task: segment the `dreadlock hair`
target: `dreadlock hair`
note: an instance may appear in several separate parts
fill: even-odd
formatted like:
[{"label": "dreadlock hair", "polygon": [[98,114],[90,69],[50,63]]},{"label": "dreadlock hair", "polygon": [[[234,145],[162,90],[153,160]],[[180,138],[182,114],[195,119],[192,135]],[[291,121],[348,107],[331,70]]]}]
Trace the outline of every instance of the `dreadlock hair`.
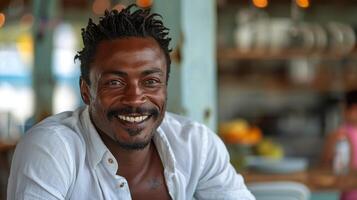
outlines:
[{"label": "dreadlock hair", "polygon": [[[130,11],[132,7],[137,7],[135,3],[120,11],[114,10],[110,11],[106,10],[104,16],[101,17],[98,24],[93,23],[92,19],[90,18],[86,28],[82,28],[82,37],[84,46],[82,50],[78,52],[74,59],[80,59],[81,77],[90,85],[89,73],[90,69],[90,65],[94,58],[97,45],[102,41],[130,37],[151,37],[155,39],[165,54],[167,69],[167,81],[169,76],[171,60],[169,54],[171,50],[169,46],[171,39],[168,35],[170,30],[164,26],[162,20],[161,22],[162,16],[156,13],[150,13],[150,9],[137,9],[133,12]],[[161,19],[157,19],[159,16]]]},{"label": "dreadlock hair", "polygon": [[357,90],[351,90],[347,92],[346,91],[345,97],[345,101],[347,109],[348,108],[354,106],[352,105],[357,105]]}]

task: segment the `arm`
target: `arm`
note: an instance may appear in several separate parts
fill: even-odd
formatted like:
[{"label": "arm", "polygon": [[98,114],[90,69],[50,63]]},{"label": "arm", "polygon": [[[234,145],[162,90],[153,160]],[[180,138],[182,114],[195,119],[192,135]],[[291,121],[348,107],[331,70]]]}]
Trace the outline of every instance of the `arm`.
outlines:
[{"label": "arm", "polygon": [[236,173],[236,172],[232,165],[230,164],[229,155],[225,146],[221,140],[219,139],[217,135],[209,131],[209,133],[206,147],[208,149],[205,162],[203,166],[203,170],[195,193],[195,198],[208,200],[211,199],[217,200],[221,199],[236,200],[253,200],[255,199],[246,187],[243,179],[241,175]]},{"label": "arm", "polygon": [[334,132],[330,134],[329,134],[325,140],[321,155],[321,157],[320,161],[321,167],[327,168],[331,168],[332,167],[332,163],[334,151],[335,144],[336,146],[338,132]]},{"label": "arm", "polygon": [[52,200],[65,199],[66,195],[71,183],[72,171],[72,163],[69,154],[69,149],[56,132],[49,129],[41,128],[36,128],[25,136],[17,146],[13,158],[7,192],[7,200],[33,200]]},{"label": "arm", "polygon": [[320,165],[321,167],[329,169],[332,169],[333,162],[335,151],[336,144],[338,140],[344,137],[347,137],[350,147],[350,161],[349,166],[350,170],[355,171],[353,164],[354,154],[353,147],[352,149],[353,144],[351,140],[348,136],[344,129],[340,129],[330,134],[329,135],[325,141],[323,149],[321,154]]},{"label": "arm", "polygon": [[341,129],[338,130],[328,135],[324,143],[323,149],[321,155],[321,161],[320,163],[321,167],[325,168],[332,169],[332,165],[335,151],[335,147],[338,140],[343,137],[347,137],[344,135],[346,135]]}]

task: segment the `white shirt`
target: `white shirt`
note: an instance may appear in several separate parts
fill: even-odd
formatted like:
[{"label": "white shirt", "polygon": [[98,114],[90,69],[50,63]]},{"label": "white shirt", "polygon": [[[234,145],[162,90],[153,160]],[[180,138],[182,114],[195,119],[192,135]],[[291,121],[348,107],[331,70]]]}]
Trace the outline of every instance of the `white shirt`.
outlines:
[{"label": "white shirt", "polygon": [[[120,160],[116,161],[114,157],[100,138],[89,117],[88,108],[80,108],[73,112],[66,112],[55,115],[46,119],[31,129],[19,142],[14,153],[7,190],[8,200],[34,199],[39,200],[69,199],[74,200],[127,200],[131,199],[130,191],[127,180],[123,177],[116,174]],[[253,200],[255,199],[245,186],[242,176],[236,173],[235,169],[231,166],[226,148],[220,139],[205,126],[176,115],[167,112],[162,123],[155,133],[154,142],[164,167],[164,176],[170,196],[173,200],[208,199],[216,200],[227,199]]]}]

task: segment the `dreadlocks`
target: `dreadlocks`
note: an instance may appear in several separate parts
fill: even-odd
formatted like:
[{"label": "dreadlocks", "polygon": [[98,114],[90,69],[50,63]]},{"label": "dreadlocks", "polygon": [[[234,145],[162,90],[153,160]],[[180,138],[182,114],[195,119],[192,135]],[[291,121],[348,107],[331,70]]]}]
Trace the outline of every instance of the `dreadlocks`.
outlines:
[{"label": "dreadlocks", "polygon": [[149,9],[138,9],[133,12],[130,11],[132,7],[137,7],[133,4],[119,12],[115,10],[110,11],[106,10],[104,16],[100,18],[99,24],[92,23],[94,22],[90,18],[86,28],[82,28],[82,37],[84,46],[82,50],[78,52],[74,59],[80,59],[81,65],[81,76],[89,85],[90,83],[89,77],[90,63],[93,61],[97,45],[102,41],[134,36],[135,37],[151,37],[155,39],[165,54],[167,67],[167,80],[169,76],[171,60],[169,54],[171,50],[169,47],[170,38],[168,36],[168,31],[169,29],[164,26],[162,21],[155,17],[161,17],[161,15],[155,13],[151,14]]}]

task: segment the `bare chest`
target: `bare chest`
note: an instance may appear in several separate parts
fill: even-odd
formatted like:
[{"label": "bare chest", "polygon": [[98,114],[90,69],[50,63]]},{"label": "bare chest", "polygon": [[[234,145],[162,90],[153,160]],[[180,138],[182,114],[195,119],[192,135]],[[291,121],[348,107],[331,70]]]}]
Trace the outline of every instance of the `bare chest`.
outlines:
[{"label": "bare chest", "polygon": [[129,182],[129,184],[131,195],[133,200],[144,200],[148,199],[163,200],[170,200],[171,198],[169,194],[168,189],[166,185],[165,180],[163,175],[152,177],[151,177],[145,180],[143,180],[139,183],[133,184]]}]

